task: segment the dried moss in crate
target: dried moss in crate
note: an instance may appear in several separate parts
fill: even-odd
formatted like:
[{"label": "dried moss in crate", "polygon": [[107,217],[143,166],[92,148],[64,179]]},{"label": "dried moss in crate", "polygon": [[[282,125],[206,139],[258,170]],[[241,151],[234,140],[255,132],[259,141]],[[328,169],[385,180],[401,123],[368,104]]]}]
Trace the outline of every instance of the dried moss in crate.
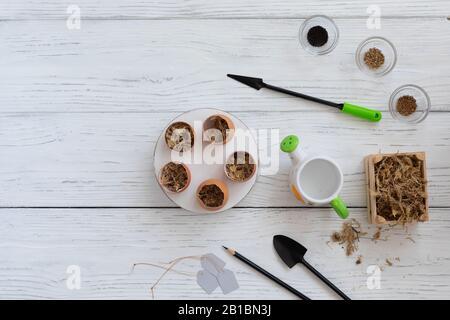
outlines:
[{"label": "dried moss in crate", "polygon": [[428,220],[428,205],[425,153],[410,153],[406,154],[377,155],[368,158],[369,176],[369,207],[373,223],[388,223],[393,222],[402,224]]}]

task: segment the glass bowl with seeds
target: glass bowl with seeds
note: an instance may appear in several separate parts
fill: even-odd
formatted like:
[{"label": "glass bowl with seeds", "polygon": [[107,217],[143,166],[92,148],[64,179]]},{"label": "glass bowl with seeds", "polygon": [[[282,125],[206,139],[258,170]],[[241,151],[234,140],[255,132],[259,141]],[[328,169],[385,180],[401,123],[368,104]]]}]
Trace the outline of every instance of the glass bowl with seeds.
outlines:
[{"label": "glass bowl with seeds", "polygon": [[394,119],[407,123],[420,123],[426,118],[430,110],[431,106],[430,98],[424,89],[416,85],[409,84],[400,87],[393,92],[390,98],[389,107],[390,112]]},{"label": "glass bowl with seeds", "polygon": [[386,75],[395,67],[397,59],[396,49],[392,43],[386,39],[381,37],[372,37],[362,42],[358,47],[356,53],[356,63],[360,70],[365,73],[372,76],[379,77]]},{"label": "glass bowl with seeds", "polygon": [[329,17],[322,15],[315,15],[304,21],[299,30],[299,40],[302,47],[308,52],[313,55],[322,55],[327,54],[334,50],[337,45],[339,38],[339,29],[333,20]]}]

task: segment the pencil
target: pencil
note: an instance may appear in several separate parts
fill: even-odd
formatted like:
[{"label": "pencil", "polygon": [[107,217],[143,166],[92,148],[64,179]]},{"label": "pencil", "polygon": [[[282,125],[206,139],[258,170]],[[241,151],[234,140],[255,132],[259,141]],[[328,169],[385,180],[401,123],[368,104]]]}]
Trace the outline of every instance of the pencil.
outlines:
[{"label": "pencil", "polygon": [[233,249],[223,246],[224,249],[233,256],[240,260],[251,267],[270,279],[289,291],[304,300],[311,300],[311,299],[297,290],[281,280],[248,259]]}]

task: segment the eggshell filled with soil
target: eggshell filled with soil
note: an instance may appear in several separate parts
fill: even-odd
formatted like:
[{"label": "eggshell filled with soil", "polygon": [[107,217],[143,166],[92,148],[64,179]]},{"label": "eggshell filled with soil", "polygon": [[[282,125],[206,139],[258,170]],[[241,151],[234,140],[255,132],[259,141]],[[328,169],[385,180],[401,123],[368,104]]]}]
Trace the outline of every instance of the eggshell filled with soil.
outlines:
[{"label": "eggshell filled with soil", "polygon": [[220,144],[225,144],[231,140],[234,135],[235,126],[232,120],[228,117],[220,114],[216,114],[209,117],[204,121],[203,128],[204,140],[211,143]]},{"label": "eggshell filled with soil", "polygon": [[192,148],[194,144],[195,139],[195,135],[192,126],[185,122],[174,122],[168,126],[166,130],[164,135],[167,146],[172,150],[181,152],[186,151]]},{"label": "eggshell filled with soil", "polygon": [[221,209],[227,202],[229,194],[228,188],[224,182],[220,180],[216,179],[208,179],[200,184],[197,190],[196,195],[200,205],[205,209],[213,211]]},{"label": "eggshell filled with soil", "polygon": [[[258,150],[256,141],[250,129],[238,118],[221,110],[209,108],[201,108],[182,113],[165,125],[158,139],[154,149],[153,166],[156,180],[167,197],[176,205],[193,213],[218,213],[230,209],[239,203],[249,192],[255,183],[258,172]],[[251,172],[252,176],[247,180],[239,172],[235,172],[241,179],[246,181],[236,182],[226,177],[225,166],[226,161],[234,152],[247,152],[252,156],[256,163],[255,173]],[[207,128],[216,128],[215,133],[218,138],[213,141],[205,139]],[[204,189],[199,193],[199,186],[207,184],[214,185]],[[225,141],[221,138],[225,132]],[[164,174],[161,173],[164,167]],[[211,184],[210,179],[214,179]]]},{"label": "eggshell filled with soil", "polygon": [[245,182],[252,178],[256,171],[256,164],[253,157],[247,152],[243,151],[235,152],[228,158],[224,167],[225,174],[231,181],[238,182]]},{"label": "eggshell filled with soil", "polygon": [[168,191],[174,193],[179,193],[185,190],[189,185],[191,181],[191,173],[189,169],[185,164],[173,162],[168,162],[161,170],[159,176],[159,182],[162,187]]}]

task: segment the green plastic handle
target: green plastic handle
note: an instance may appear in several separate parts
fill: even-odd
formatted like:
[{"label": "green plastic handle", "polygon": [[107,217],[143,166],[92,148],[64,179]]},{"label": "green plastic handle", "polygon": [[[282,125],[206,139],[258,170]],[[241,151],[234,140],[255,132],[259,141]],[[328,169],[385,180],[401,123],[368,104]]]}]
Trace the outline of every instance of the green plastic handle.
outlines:
[{"label": "green plastic handle", "polygon": [[343,200],[339,197],[337,197],[331,201],[331,205],[339,216],[343,219],[345,219],[349,216],[349,212],[347,207]]},{"label": "green plastic handle", "polygon": [[378,111],[355,105],[345,102],[343,105],[342,112],[345,113],[361,118],[371,121],[376,122],[380,121],[382,118],[382,113]]}]

